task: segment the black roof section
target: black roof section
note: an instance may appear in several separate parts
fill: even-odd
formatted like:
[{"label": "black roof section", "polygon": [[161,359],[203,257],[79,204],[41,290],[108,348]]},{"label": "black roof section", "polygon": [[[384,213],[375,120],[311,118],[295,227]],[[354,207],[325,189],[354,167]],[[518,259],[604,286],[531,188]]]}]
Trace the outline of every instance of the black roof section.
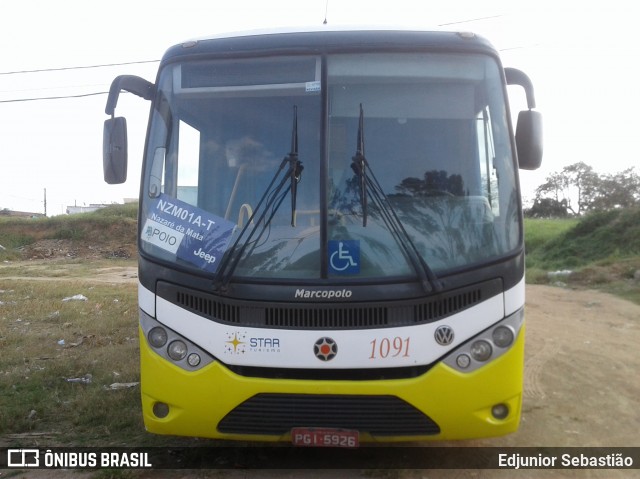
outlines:
[{"label": "black roof section", "polygon": [[320,30],[278,30],[247,32],[192,40],[171,47],[165,54],[162,60],[162,64],[197,57],[236,57],[272,54],[317,54],[341,52],[392,51],[396,50],[411,51],[473,52],[498,56],[495,49],[486,39],[471,33],[459,32],[371,29],[345,30]]}]

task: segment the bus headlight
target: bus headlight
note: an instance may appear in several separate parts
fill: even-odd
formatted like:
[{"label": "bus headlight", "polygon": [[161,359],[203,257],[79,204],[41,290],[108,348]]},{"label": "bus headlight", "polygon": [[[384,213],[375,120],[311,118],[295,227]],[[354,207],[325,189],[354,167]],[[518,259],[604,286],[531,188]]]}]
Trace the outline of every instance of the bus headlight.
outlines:
[{"label": "bus headlight", "polygon": [[513,330],[506,326],[498,326],[493,330],[492,335],[493,343],[497,346],[503,348],[509,347],[513,343],[514,339],[514,335]]},{"label": "bus headlight", "polygon": [[169,344],[167,351],[168,356],[175,361],[180,361],[186,357],[187,353],[187,347],[185,343],[180,340],[176,340]]},{"label": "bus headlight", "polygon": [[482,340],[478,340],[473,342],[470,349],[470,354],[476,361],[483,362],[487,361],[491,356],[493,350],[489,342]]},{"label": "bus headlight", "polygon": [[457,356],[456,361],[457,366],[462,369],[465,369],[469,367],[471,363],[471,359],[469,355],[464,353]]},{"label": "bus headlight", "polygon": [[[498,358],[509,351],[515,343],[524,322],[524,310],[520,309],[465,342],[450,352],[443,360],[445,364],[460,372],[470,373]],[[498,417],[504,411],[498,410]]]},{"label": "bus headlight", "polygon": [[196,367],[200,364],[201,360],[200,356],[199,355],[195,353],[190,353],[187,359],[188,364],[192,367]]},{"label": "bus headlight", "polygon": [[140,316],[141,338],[146,340],[145,345],[154,351],[153,352],[161,357],[186,371],[191,372],[197,371],[205,367],[215,361],[215,358],[204,349],[155,319],[140,309]]},{"label": "bus headlight", "polygon": [[156,348],[161,348],[167,343],[168,337],[167,333],[165,329],[161,327],[154,327],[149,331],[148,336],[149,343]]}]

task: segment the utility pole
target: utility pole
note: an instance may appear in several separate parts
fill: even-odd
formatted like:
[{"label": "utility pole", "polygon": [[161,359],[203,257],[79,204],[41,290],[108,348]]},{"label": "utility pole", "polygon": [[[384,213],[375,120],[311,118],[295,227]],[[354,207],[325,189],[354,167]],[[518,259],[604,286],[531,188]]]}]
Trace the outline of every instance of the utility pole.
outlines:
[{"label": "utility pole", "polygon": [[44,188],[44,215],[46,218],[47,214],[47,199],[46,188]]}]

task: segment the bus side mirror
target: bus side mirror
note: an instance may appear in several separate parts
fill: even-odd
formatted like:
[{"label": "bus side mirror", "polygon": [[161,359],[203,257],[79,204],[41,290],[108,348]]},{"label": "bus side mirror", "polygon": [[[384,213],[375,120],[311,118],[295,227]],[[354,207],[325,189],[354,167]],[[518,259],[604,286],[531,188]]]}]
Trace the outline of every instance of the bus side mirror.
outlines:
[{"label": "bus side mirror", "polygon": [[534,170],[540,167],[542,159],[543,149],[543,140],[542,115],[537,111],[529,110],[519,112],[516,129],[516,144],[519,167],[525,170]]},{"label": "bus side mirror", "polygon": [[112,117],[105,121],[103,133],[103,161],[104,181],[109,184],[120,184],[125,182],[127,177],[127,129],[125,117],[114,117],[114,112],[118,101],[119,95],[122,90],[130,92],[147,100],[152,100],[155,89],[153,84],[142,78],[130,75],[120,75],[114,79],[110,87],[105,112]]},{"label": "bus side mirror", "polygon": [[125,182],[127,177],[127,132],[126,119],[123,117],[108,118],[104,123],[103,136],[103,161],[104,181],[109,184],[120,184]]},{"label": "bus side mirror", "polygon": [[534,170],[540,167],[542,159],[543,145],[542,115],[538,112],[533,110],[536,106],[533,84],[528,76],[523,72],[514,68],[505,68],[504,71],[507,85],[520,85],[525,91],[528,110],[519,112],[516,129],[516,144],[519,167],[526,170]]}]

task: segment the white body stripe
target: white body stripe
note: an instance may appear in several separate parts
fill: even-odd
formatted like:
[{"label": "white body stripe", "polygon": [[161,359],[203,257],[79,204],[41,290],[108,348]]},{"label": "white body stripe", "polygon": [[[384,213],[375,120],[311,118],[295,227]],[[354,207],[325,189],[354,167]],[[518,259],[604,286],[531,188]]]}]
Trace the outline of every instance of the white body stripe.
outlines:
[{"label": "white body stripe", "polygon": [[[471,308],[436,322],[405,327],[358,330],[294,330],[239,327],[217,323],[187,311],[159,297],[156,304],[157,320],[198,345],[225,363],[235,365],[283,368],[311,368],[334,369],[401,367],[430,364],[465,341],[503,318],[505,309],[503,294],[499,294]],[[330,337],[337,345],[337,354],[331,360],[321,361],[314,353],[314,343],[324,337]],[[435,329],[443,324],[452,328],[455,334],[453,342],[445,347],[437,344],[434,337]]]},{"label": "white body stripe", "polygon": [[505,316],[508,316],[514,313],[523,307],[525,303],[525,278],[523,277],[520,282],[513,287],[508,290],[504,292],[505,312]]},{"label": "white body stripe", "polygon": [[144,312],[150,316],[155,317],[155,300],[156,298],[154,293],[146,288],[139,282],[138,285],[138,298],[139,306]]}]

